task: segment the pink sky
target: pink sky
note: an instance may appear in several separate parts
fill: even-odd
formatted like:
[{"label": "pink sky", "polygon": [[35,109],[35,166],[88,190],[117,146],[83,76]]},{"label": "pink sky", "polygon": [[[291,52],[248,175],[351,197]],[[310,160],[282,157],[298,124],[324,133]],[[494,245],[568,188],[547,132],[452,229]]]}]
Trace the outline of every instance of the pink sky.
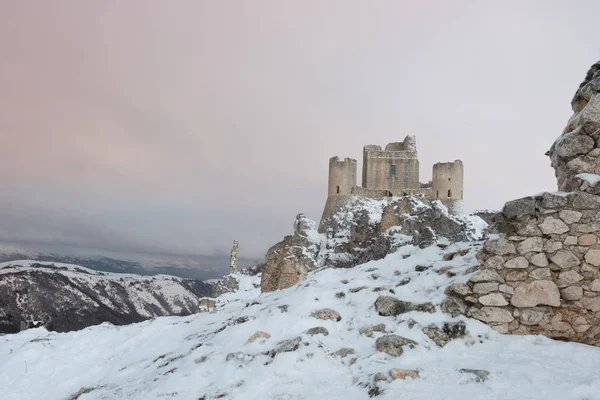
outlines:
[{"label": "pink sky", "polygon": [[402,140],[409,133],[417,136],[423,182],[429,179],[434,161],[464,160],[466,209],[500,208],[506,200],[556,188],[553,172],[544,154],[570,117],[570,99],[589,66],[600,57],[597,18],[600,2],[536,1],[296,1],[209,2],[205,1],[0,1],[0,240],[25,240],[95,247],[196,254],[228,251],[232,239],[238,239],[247,255],[258,256],[289,232],[295,215],[301,211],[318,220],[325,200],[328,158],[335,155],[360,158],[362,146]]}]

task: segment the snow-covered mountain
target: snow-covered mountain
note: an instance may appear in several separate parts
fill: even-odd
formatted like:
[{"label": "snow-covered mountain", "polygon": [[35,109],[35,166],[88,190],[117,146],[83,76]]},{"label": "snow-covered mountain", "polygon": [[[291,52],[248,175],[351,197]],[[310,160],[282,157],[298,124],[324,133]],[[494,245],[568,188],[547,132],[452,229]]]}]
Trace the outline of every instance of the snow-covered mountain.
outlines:
[{"label": "snow-covered mountain", "polygon": [[0,382],[3,399],[186,399],[347,400],[376,398],[385,399],[544,399],[591,400],[600,398],[600,349],[580,344],[555,341],[539,336],[509,336],[500,334],[478,321],[461,316],[453,318],[439,310],[445,291],[452,283],[465,283],[473,272],[481,242],[461,242],[453,244],[440,238],[438,245],[422,248],[408,244],[381,260],[373,261],[348,269],[324,268],[309,273],[307,279],[289,288],[261,294],[257,287],[260,277],[239,276],[240,291],[224,294],[217,299],[217,311],[184,317],[165,317],[126,326],[100,325],[75,332],[57,333],[40,328],[0,337]]},{"label": "snow-covered mountain", "polygon": [[188,315],[199,311],[199,298],[210,295],[211,286],[198,280],[186,279],[164,275],[146,276],[100,272],[73,264],[52,263],[27,260],[0,263],[0,333],[18,332],[21,321],[35,320],[50,324],[49,328],[58,331],[67,331],[80,329],[104,322],[109,322],[119,325],[142,321],[156,316],[179,315]]}]

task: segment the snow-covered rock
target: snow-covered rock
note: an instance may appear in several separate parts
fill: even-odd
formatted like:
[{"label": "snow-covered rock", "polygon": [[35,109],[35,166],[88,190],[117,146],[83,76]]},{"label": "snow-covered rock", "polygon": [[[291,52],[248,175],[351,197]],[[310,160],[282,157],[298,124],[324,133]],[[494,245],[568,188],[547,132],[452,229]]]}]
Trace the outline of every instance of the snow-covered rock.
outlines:
[{"label": "snow-covered rock", "polygon": [[359,196],[347,196],[337,200],[322,219],[318,231],[314,222],[299,213],[294,223],[294,234],[286,237],[267,252],[265,269],[262,278],[262,290],[267,291],[287,288],[305,279],[308,273],[317,269],[327,267],[349,268],[373,260],[378,260],[402,246],[412,243],[425,247],[435,244],[440,236],[455,241],[481,239],[483,230],[488,225],[478,216],[463,216],[451,215],[441,201],[431,201],[422,196],[410,196],[381,199],[375,199]]}]

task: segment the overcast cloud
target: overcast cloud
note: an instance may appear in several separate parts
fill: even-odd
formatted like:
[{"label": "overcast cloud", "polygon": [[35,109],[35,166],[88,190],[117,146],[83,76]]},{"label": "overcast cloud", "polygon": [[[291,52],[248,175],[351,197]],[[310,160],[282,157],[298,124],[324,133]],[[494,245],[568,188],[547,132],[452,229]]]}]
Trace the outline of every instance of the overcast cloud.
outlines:
[{"label": "overcast cloud", "polygon": [[571,114],[569,101],[590,65],[600,58],[600,1],[584,1],[322,1],[64,1],[0,0],[0,240],[22,240],[118,250],[183,254],[211,254],[229,251],[232,239],[239,239],[244,256],[258,257],[291,230],[295,215],[301,211],[318,221],[326,197],[328,158],[335,155],[360,159],[363,145],[400,141],[409,133],[417,136],[422,182],[430,179],[434,161],[464,160],[466,209],[500,208],[505,201],[557,187],[545,153]]}]

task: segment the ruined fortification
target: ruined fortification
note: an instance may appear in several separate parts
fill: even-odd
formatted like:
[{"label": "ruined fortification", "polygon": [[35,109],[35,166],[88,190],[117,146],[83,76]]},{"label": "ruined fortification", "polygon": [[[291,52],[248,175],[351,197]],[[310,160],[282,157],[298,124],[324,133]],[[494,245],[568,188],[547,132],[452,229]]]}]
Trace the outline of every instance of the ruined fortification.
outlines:
[{"label": "ruined fortification", "polygon": [[440,200],[448,208],[451,213],[458,213],[462,211],[464,167],[461,160],[451,162],[437,163],[433,166],[432,181],[427,183],[421,183],[419,177],[419,162],[415,136],[408,136],[401,142],[388,143],[383,150],[379,145],[368,145],[363,148],[362,186],[357,186],[357,160],[350,158],[341,160],[337,157],[332,157],[329,161],[329,173],[328,198],[324,212],[323,217],[330,215],[336,204],[348,196],[361,196],[376,199],[396,196],[417,195],[422,195],[431,200]]}]

